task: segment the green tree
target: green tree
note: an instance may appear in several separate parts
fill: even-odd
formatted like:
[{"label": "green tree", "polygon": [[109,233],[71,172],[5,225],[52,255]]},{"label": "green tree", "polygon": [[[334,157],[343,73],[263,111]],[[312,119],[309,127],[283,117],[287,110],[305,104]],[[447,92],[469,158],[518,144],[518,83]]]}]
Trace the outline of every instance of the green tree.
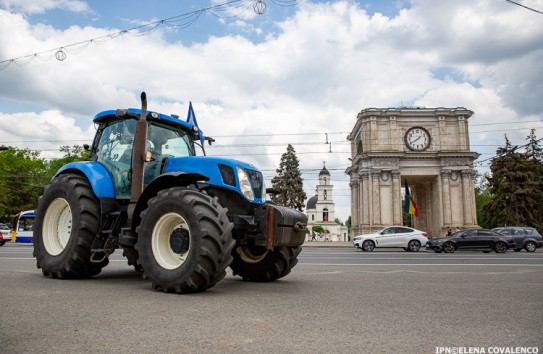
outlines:
[{"label": "green tree", "polygon": [[271,200],[276,204],[288,207],[302,211],[304,206],[306,195],[303,189],[303,181],[299,167],[299,162],[294,149],[290,143],[287,147],[287,151],[282,155],[279,168],[275,170],[277,174],[272,180],[273,188],[278,191],[278,194],[272,196]]},{"label": "green tree", "polygon": [[312,226],[312,231],[318,233],[324,233],[325,231],[325,229],[320,225],[316,225]]},{"label": "green tree", "polygon": [[475,177],[476,181],[475,186],[475,196],[476,206],[477,224],[485,228],[489,228],[492,227],[489,220],[485,207],[492,199],[492,195],[488,186],[487,180],[488,176],[487,174],[482,175],[478,171],[474,170]]},{"label": "green tree", "polygon": [[88,160],[88,151],[77,145],[72,147],[64,146],[60,147],[60,152],[64,152],[64,156],[60,158],[52,159],[48,162],[40,156],[40,152],[27,149],[18,149],[10,147],[6,150],[0,151],[0,220],[4,222],[10,222],[11,217],[21,211],[34,209],[37,205],[38,198],[43,192],[44,187],[61,167],[67,163],[77,161]]},{"label": "green tree", "polygon": [[26,149],[18,149],[10,147],[4,151],[0,151],[0,219],[5,222],[9,222],[12,216],[24,210],[34,209],[36,207],[38,198],[42,191],[44,183],[48,180],[46,163],[44,159],[40,157],[39,152]]},{"label": "green tree", "polygon": [[543,200],[542,180],[543,176],[541,172],[543,168],[541,158],[541,149],[533,131],[528,138],[528,144],[524,145],[525,151],[521,152],[521,147],[512,145],[507,137],[505,146],[497,149],[496,156],[492,161],[490,168],[492,174],[487,176],[491,199],[483,209],[487,213],[489,226],[512,225],[523,225],[541,228],[543,225],[541,200]]},{"label": "green tree", "polygon": [[334,222],[339,225],[343,226],[344,225],[342,221],[340,220],[342,219],[336,218],[335,218]]},{"label": "green tree", "polygon": [[60,147],[59,151],[64,153],[64,156],[61,158],[52,159],[48,164],[48,172],[51,177],[54,176],[59,169],[66,164],[73,162],[82,161],[88,161],[90,150],[85,150],[82,146],[76,145],[72,146],[74,147],[64,146]]},{"label": "green tree", "polygon": [[352,220],[351,216],[349,216],[346,221],[345,224],[347,226],[348,230],[350,230],[352,225]]}]

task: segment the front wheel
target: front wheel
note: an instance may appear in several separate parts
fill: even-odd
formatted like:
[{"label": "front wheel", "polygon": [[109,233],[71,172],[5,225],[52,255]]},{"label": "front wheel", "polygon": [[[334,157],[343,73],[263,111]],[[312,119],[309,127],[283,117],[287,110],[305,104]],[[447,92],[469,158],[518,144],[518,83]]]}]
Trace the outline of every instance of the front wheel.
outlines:
[{"label": "front wheel", "polygon": [[243,280],[257,282],[267,282],[276,280],[289,274],[298,261],[297,258],[303,247],[277,247],[270,251],[264,247],[248,246],[238,246],[232,251],[233,261],[230,266],[234,275],[242,276]]},{"label": "front wheel", "polygon": [[535,251],[537,247],[535,243],[530,241],[531,242],[527,242],[525,246],[525,250],[528,252],[535,252]]},{"label": "front wheel", "polygon": [[374,242],[370,240],[367,240],[363,242],[362,247],[363,250],[366,251],[370,252],[374,250],[375,246]]},{"label": "front wheel", "polygon": [[421,244],[418,240],[411,240],[408,244],[408,250],[414,252],[418,252],[420,250]]},{"label": "front wheel", "polygon": [[37,267],[42,269],[43,275],[55,278],[84,278],[98,274],[104,266],[108,264],[108,258],[99,263],[91,262],[91,245],[100,228],[100,205],[87,179],[81,176],[72,174],[66,174],[55,177],[49,185],[45,187],[44,194],[39,198],[34,227],[34,255],[37,261]]},{"label": "front wheel", "polygon": [[148,208],[141,213],[141,224],[136,230],[138,237],[136,247],[145,276],[151,280],[154,289],[166,292],[188,293],[200,292],[212,287],[226,275],[225,269],[232,261],[231,251],[235,243],[232,238],[232,232],[233,224],[227,219],[227,210],[220,205],[217,198],[212,198],[199,192],[181,187],[175,187],[161,191],[153,198],[148,201]]},{"label": "front wheel", "polygon": [[497,242],[494,247],[495,252],[498,253],[505,253],[507,251],[507,247],[506,243],[502,242]]},{"label": "front wheel", "polygon": [[442,248],[445,253],[454,253],[455,251],[455,247],[453,243],[451,242],[445,242],[447,243],[443,244]]}]

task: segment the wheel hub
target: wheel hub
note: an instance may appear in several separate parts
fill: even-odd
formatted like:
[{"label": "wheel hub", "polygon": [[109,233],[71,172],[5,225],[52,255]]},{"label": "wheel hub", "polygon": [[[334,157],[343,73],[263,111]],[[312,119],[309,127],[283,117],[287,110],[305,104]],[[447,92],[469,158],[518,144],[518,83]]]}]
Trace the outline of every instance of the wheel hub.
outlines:
[{"label": "wheel hub", "polygon": [[177,254],[181,254],[185,253],[189,250],[190,242],[190,238],[189,231],[184,228],[176,228],[170,236],[170,247],[173,252]]}]

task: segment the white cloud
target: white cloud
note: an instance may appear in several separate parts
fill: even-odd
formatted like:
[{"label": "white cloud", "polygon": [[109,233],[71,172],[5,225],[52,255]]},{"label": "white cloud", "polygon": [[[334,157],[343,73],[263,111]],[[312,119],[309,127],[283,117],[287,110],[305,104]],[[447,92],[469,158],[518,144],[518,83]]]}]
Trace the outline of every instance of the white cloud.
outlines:
[{"label": "white cloud", "polygon": [[[216,146],[208,148],[208,153],[226,155],[253,163],[264,170],[270,180],[288,143],[292,143],[297,151],[302,170],[314,170],[304,174],[307,196],[313,195],[318,172],[324,161],[331,171],[336,195],[336,215],[344,220],[351,214],[347,177],[343,172],[348,165],[349,145],[344,139],[355,123],[357,113],[364,108],[398,106],[403,103],[426,106],[465,107],[474,111],[471,131],[491,131],[472,135],[473,150],[493,152],[496,148],[479,145],[501,144],[508,124],[496,124],[490,129],[478,124],[507,123],[521,127],[539,127],[538,136],[543,136],[542,124],[518,122],[542,120],[543,104],[539,98],[543,81],[542,56],[543,25],[539,16],[510,4],[486,0],[453,0],[444,1],[418,0],[392,18],[379,14],[369,15],[363,7],[351,1],[316,4],[301,1],[295,15],[277,24],[277,33],[267,33],[263,41],[255,43],[242,36],[209,37],[207,41],[188,45],[167,42],[161,31],[142,37],[123,36],[100,45],[90,44],[78,54],[69,54],[64,62],[35,60],[25,67],[11,66],[1,72],[4,84],[0,88],[0,101],[24,103],[43,108],[36,116],[48,115],[49,119],[33,119],[35,130],[50,133],[35,137],[33,131],[21,129],[20,138],[27,140],[55,140],[53,136],[86,138],[93,115],[102,110],[138,106],[139,93],[144,89],[149,95],[149,109],[186,116],[188,101],[192,100],[201,128],[208,134],[217,138]],[[112,28],[74,27],[63,30],[43,25],[30,25],[23,17],[3,11],[0,15],[0,57],[8,58],[101,36],[120,30]],[[434,75],[435,70],[446,67],[459,74],[454,77],[439,78]],[[516,144],[524,141],[524,131],[511,130]],[[257,19],[241,19],[240,25],[259,26]],[[325,142],[325,132],[334,138],[331,154]],[[14,119],[14,115],[4,115],[0,123],[0,130],[4,131],[7,119]],[[285,135],[294,134],[315,133],[315,135]],[[57,114],[60,121],[50,119]]]},{"label": "white cloud", "polygon": [[75,0],[0,0],[0,7],[15,12],[21,12],[27,14],[40,14],[55,9],[61,9],[73,12],[87,12],[91,10],[85,1]]}]

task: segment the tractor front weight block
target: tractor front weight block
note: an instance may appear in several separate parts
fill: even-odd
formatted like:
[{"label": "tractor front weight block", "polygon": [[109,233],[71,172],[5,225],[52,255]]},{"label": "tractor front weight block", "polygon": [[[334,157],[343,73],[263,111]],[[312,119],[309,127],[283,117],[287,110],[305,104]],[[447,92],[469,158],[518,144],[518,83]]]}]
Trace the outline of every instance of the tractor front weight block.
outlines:
[{"label": "tractor front weight block", "polygon": [[289,247],[296,247],[302,245],[306,237],[305,229],[307,222],[307,216],[303,213],[297,210],[268,203],[258,208],[255,214],[257,218],[261,220],[261,233],[265,236],[267,249],[284,246]]}]

